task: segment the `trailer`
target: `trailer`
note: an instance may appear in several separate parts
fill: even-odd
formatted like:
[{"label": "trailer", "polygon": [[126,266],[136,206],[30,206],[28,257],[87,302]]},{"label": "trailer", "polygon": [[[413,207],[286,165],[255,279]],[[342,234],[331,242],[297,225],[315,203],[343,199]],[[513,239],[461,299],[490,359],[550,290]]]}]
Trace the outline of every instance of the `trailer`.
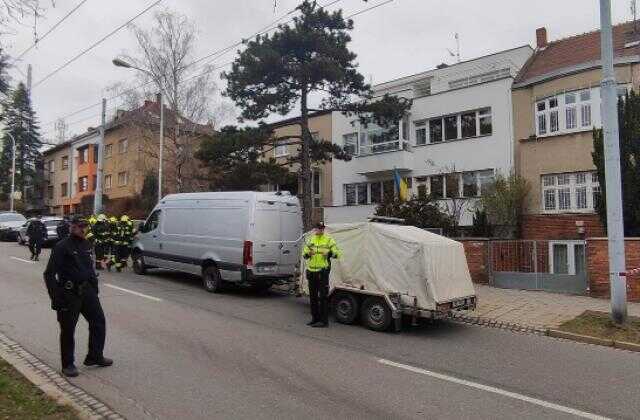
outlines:
[{"label": "trailer", "polygon": [[[359,321],[365,326],[375,331],[400,330],[404,318],[415,324],[421,319],[435,320],[449,318],[454,311],[475,310],[477,299],[468,268],[463,245],[458,242],[413,226],[403,226],[371,222],[327,225],[326,232],[333,236],[342,253],[342,258],[332,261],[330,280],[330,294],[331,310],[338,323],[353,324]],[[302,292],[308,293],[307,277],[301,274],[299,286]],[[305,262],[301,257],[302,274]]]}]

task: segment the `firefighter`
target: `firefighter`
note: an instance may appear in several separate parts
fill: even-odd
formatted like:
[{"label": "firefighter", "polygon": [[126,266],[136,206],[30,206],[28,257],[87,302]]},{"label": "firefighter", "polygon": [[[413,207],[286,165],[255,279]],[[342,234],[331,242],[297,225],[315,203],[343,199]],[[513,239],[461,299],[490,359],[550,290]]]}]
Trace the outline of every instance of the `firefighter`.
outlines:
[{"label": "firefighter", "polygon": [[93,243],[96,257],[95,268],[101,271],[108,255],[109,239],[109,224],[107,218],[104,214],[100,214],[96,217],[92,216],[89,219],[89,233],[86,237]]},{"label": "firefighter", "polygon": [[117,263],[117,248],[119,245],[119,241],[117,241],[119,225],[118,227],[118,217],[112,216],[108,218],[108,222],[107,257],[106,255],[107,263],[107,268],[109,272]]},{"label": "firefighter", "polygon": [[127,215],[122,215],[119,221],[114,241],[116,249],[116,261],[115,266],[117,271],[119,272],[124,268],[126,268],[128,259],[130,254],[131,247],[135,233],[133,223]]},{"label": "firefighter", "polygon": [[340,258],[341,253],[334,239],[329,235],[325,233],[325,224],[321,222],[316,225],[314,233],[307,239],[303,251],[303,257],[306,261],[306,276],[308,281],[312,319],[307,325],[322,328],[328,326],[328,307],[329,277],[331,266],[331,258],[335,259]]}]

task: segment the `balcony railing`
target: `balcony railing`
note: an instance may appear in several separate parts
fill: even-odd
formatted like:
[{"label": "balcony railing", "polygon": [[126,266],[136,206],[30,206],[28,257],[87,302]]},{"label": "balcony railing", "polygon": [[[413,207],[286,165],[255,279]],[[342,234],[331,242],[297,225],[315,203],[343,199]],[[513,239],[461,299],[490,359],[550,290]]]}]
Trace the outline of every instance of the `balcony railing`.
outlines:
[{"label": "balcony railing", "polygon": [[405,140],[398,139],[396,140],[376,143],[374,144],[369,144],[365,145],[361,144],[359,148],[359,155],[362,156],[370,155],[389,152],[405,150],[405,151],[409,150],[409,142]]}]

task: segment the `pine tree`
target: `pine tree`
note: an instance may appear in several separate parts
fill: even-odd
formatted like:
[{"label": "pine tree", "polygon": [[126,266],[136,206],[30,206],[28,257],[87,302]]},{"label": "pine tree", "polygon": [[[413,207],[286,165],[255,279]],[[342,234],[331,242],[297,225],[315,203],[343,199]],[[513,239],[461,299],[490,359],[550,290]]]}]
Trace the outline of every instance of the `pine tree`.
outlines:
[{"label": "pine tree", "polygon": [[[640,104],[640,96],[632,91],[619,101],[618,106],[619,134],[622,187],[623,215],[625,236],[640,236],[640,230]],[[606,192],[604,156],[604,139],[602,130],[594,130],[594,150],[592,154],[593,162],[597,169],[598,178],[601,190],[599,201],[596,208],[602,222],[606,226],[607,221],[606,208]]]},{"label": "pine tree", "polygon": [[29,95],[24,84],[20,82],[16,89],[11,92],[0,117],[4,126],[2,137],[2,152],[0,156],[0,173],[5,174],[0,180],[0,189],[4,198],[8,197],[11,185],[12,143],[9,132],[16,141],[16,161],[15,190],[22,192],[23,200],[33,197],[27,195],[27,188],[32,187],[37,191],[42,181],[37,175],[37,168],[42,162],[42,155],[40,151],[42,145],[35,113],[32,108]]}]

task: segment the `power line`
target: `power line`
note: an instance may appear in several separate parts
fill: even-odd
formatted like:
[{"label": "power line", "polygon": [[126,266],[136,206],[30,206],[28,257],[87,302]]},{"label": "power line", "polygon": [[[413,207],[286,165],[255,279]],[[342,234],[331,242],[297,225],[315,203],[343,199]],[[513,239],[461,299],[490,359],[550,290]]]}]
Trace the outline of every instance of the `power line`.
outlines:
[{"label": "power line", "polygon": [[[192,62],[185,65],[182,69],[190,67],[209,58],[213,58],[202,67],[209,65],[219,58],[233,49],[233,48],[243,44],[242,40],[226,47],[222,48],[197,59]],[[270,32],[277,29],[276,23],[280,21],[297,10],[296,7],[249,37],[250,38]],[[67,118],[78,114],[93,108],[100,106],[102,102],[100,101],[61,117],[59,117],[42,125],[44,126],[53,124],[58,120]],[[345,17],[347,19],[349,19],[392,2],[395,0],[386,0],[381,3],[365,8]],[[187,81],[207,74],[232,64],[236,60],[232,60],[221,65],[214,66],[214,67],[196,75],[189,77],[183,81]],[[118,94],[106,99],[109,101],[153,83],[153,81],[149,81],[123,91]],[[320,6],[322,8],[329,7],[343,0],[332,0]],[[290,23],[293,18],[283,23],[285,24]]]},{"label": "power line", "polygon": [[89,0],[83,0],[79,3],[64,16],[57,22],[43,35],[38,39],[29,47],[17,56],[14,60],[14,62],[19,60],[30,51],[34,48],[59,26],[77,10],[85,3]]},{"label": "power line", "polygon": [[131,23],[136,19],[141,16],[161,2],[163,0],[157,0],[142,11],[126,22],[118,27],[90,46],[82,51],[71,59],[41,79],[33,85],[34,88],[38,86],[65,68],[103,42],[118,32]]}]

